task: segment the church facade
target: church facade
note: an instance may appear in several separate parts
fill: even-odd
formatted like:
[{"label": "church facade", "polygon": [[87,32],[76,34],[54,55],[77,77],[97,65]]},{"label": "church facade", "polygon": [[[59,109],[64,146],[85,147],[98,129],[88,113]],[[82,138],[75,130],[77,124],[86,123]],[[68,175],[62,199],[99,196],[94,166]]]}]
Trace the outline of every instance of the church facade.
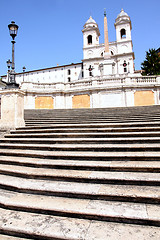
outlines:
[{"label": "church facade", "polygon": [[[99,40],[100,33],[98,25],[91,16],[84,25],[82,32],[83,34],[83,60],[79,63],[53,67],[20,73],[16,73],[16,82],[20,84],[20,88],[25,92],[25,109],[38,109],[45,108],[49,109],[56,108],[92,108],[117,107],[147,105],[159,104],[159,88],[160,78],[155,76],[142,77],[140,73],[136,73],[134,69],[134,55],[131,34],[132,27],[130,18],[127,13],[126,14],[122,8],[115,21],[116,41],[112,42],[108,42],[108,30],[106,13],[104,13],[104,43],[100,45]],[[3,80],[7,80],[7,76],[3,76]]]}]

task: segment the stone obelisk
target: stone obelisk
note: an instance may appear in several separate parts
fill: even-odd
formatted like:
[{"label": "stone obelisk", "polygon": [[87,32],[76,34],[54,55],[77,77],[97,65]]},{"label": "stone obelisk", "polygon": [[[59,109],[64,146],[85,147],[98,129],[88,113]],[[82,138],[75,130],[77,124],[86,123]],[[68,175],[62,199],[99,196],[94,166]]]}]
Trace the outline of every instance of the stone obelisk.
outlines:
[{"label": "stone obelisk", "polygon": [[112,72],[112,68],[113,60],[111,58],[109,50],[109,46],[108,33],[108,27],[107,23],[106,10],[104,10],[104,44],[105,48],[104,53],[104,65],[103,63],[104,69],[104,75],[110,75],[114,74]]},{"label": "stone obelisk", "polygon": [[108,32],[108,27],[106,13],[106,8],[104,11],[104,41],[105,49],[104,56],[105,58],[109,58],[110,54],[109,53],[109,47]]}]

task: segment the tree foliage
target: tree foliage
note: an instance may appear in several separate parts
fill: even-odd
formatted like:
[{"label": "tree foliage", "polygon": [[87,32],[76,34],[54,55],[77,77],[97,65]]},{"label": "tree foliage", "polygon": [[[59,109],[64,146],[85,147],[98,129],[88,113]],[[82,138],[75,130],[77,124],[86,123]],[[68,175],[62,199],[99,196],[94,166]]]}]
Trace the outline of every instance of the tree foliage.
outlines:
[{"label": "tree foliage", "polygon": [[141,63],[141,68],[144,72],[143,71],[143,75],[160,75],[160,57],[155,49],[149,49],[149,51],[146,51],[146,57],[143,63]]}]

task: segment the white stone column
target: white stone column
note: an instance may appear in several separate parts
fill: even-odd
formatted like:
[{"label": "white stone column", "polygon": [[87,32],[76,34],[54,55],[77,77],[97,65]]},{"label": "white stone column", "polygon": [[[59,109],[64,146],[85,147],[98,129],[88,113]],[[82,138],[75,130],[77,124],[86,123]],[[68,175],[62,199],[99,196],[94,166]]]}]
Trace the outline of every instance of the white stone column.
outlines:
[{"label": "white stone column", "polygon": [[25,93],[22,91],[18,89],[6,89],[8,90],[4,90],[0,91],[1,97],[1,113],[0,128],[3,129],[14,129],[19,127],[23,127],[25,126],[24,117],[24,97]]}]

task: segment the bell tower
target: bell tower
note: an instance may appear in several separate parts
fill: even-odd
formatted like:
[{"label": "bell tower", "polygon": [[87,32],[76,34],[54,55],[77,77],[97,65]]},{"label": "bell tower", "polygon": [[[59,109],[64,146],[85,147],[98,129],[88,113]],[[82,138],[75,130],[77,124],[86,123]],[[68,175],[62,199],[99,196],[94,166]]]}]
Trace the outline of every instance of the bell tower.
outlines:
[{"label": "bell tower", "polygon": [[[133,46],[131,37],[131,33],[132,27],[130,18],[126,12],[122,9],[120,13],[117,17],[115,21],[116,36],[117,44],[117,55],[118,67],[118,71],[120,74],[129,73],[133,73],[134,71],[134,59]],[[124,57],[122,57],[120,59],[120,55]]]},{"label": "bell tower", "polygon": [[90,47],[95,46],[99,44],[99,38],[100,34],[99,30],[98,25],[92,17],[90,15],[90,17],[85,24],[83,30],[82,29],[83,35],[83,45],[84,49],[86,47]]},{"label": "bell tower", "polygon": [[85,24],[83,30],[82,29],[83,35],[83,58],[86,59],[90,58],[94,58],[96,53],[95,49],[99,44],[99,38],[100,34],[98,25],[92,17],[90,15],[90,17]]},{"label": "bell tower", "polygon": [[122,9],[120,13],[117,17],[114,25],[115,25],[116,30],[116,34],[117,42],[122,42],[127,40],[131,40],[131,33],[132,27],[130,18],[127,13],[125,13],[123,9]]},{"label": "bell tower", "polygon": [[91,77],[95,75],[97,71],[97,64],[95,67],[95,62],[97,58],[98,56],[99,58],[98,46],[99,48],[99,38],[100,34],[98,25],[92,17],[90,15],[90,17],[84,25],[84,27],[82,31],[83,35],[83,58],[84,74],[84,78]]}]

